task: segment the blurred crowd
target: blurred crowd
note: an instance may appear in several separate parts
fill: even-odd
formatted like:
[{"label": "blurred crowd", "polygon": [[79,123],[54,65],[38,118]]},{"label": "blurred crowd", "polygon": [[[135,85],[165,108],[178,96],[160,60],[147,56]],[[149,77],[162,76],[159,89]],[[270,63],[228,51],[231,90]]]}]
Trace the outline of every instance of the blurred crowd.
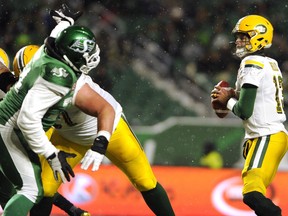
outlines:
[{"label": "blurred crowd", "polygon": [[[195,1],[183,0],[143,0],[109,1],[75,0],[66,2],[71,8],[86,11],[79,22],[89,25],[96,34],[101,50],[101,70],[106,71],[111,69],[116,70],[124,70],[130,64],[132,59],[142,57],[136,55],[134,47],[143,39],[152,41],[162,53],[159,58],[167,58],[164,76],[174,79],[185,79],[192,83],[201,85],[200,77],[209,81],[213,84],[221,79],[233,82],[237,72],[239,61],[231,55],[229,42],[233,40],[231,32],[238,19],[249,14],[259,14],[270,20],[274,27],[274,38],[272,48],[266,51],[269,55],[277,59],[284,73],[288,71],[288,47],[287,42],[288,30],[287,26],[288,19],[287,10],[288,4],[282,1],[276,2],[265,0],[245,0],[241,1],[221,0],[214,1],[208,0]],[[19,48],[27,44],[41,44],[50,31],[54,24],[48,15],[47,9],[56,8],[66,1],[46,0],[41,1],[31,0],[23,0],[19,1],[2,1],[0,7],[1,45],[12,57]],[[108,89],[112,87],[110,83],[105,81]],[[147,55],[147,62],[152,62]]]}]

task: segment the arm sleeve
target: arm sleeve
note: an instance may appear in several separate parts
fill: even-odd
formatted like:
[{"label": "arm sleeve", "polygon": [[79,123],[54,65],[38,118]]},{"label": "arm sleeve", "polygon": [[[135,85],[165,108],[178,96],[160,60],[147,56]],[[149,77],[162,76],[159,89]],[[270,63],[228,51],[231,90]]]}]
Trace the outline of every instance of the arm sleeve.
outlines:
[{"label": "arm sleeve", "polygon": [[240,91],[240,95],[239,99],[232,109],[232,112],[237,116],[244,120],[246,120],[251,117],[252,113],[253,113],[255,100],[256,99],[257,87],[253,85],[249,84],[244,84],[241,89]]},{"label": "arm sleeve", "polygon": [[58,24],[57,24],[51,32],[50,35],[50,37],[55,38],[65,29],[70,26],[70,23],[67,21],[62,21]]}]

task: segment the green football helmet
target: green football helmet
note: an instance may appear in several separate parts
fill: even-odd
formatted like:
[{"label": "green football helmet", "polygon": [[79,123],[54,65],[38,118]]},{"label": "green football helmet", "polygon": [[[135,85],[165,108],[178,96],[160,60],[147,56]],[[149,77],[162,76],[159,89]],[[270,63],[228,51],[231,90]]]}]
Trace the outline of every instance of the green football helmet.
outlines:
[{"label": "green football helmet", "polygon": [[74,69],[77,72],[81,72],[87,75],[91,69],[96,68],[100,61],[100,55],[99,57],[100,50],[96,42],[95,37],[91,30],[85,27],[81,26],[70,26],[64,30],[57,36],[55,40],[55,44],[57,51],[62,57],[64,60],[64,62]]}]

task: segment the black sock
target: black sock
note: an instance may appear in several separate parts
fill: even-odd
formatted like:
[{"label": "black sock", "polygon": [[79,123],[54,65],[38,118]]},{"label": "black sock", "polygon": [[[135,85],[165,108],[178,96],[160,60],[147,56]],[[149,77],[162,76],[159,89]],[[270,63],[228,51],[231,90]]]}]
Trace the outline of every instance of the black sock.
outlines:
[{"label": "black sock", "polygon": [[54,200],[53,204],[55,205],[66,212],[67,214],[68,212],[71,208],[73,205],[72,203],[60,194],[58,193],[56,193],[54,197]]},{"label": "black sock", "polygon": [[34,205],[30,211],[30,216],[49,216],[52,210],[53,202],[54,197],[44,197],[39,203]]},{"label": "black sock", "polygon": [[244,194],[243,198],[243,202],[247,205],[252,209],[254,210],[257,215],[262,216],[281,216],[281,209],[277,206],[269,199],[265,197],[262,193],[255,191],[254,192],[250,192],[246,194]]},{"label": "black sock", "polygon": [[54,197],[54,202],[52,203],[64,211],[71,216],[76,216],[80,215],[85,212],[85,211],[79,208],[75,207],[73,203],[72,203],[63,196],[61,194],[57,193],[56,193]]},{"label": "black sock", "polygon": [[156,186],[154,189],[147,191],[141,192],[142,195],[146,203],[153,212],[158,216],[174,216],[175,214],[173,210],[168,197],[165,190],[164,189],[158,182]]}]

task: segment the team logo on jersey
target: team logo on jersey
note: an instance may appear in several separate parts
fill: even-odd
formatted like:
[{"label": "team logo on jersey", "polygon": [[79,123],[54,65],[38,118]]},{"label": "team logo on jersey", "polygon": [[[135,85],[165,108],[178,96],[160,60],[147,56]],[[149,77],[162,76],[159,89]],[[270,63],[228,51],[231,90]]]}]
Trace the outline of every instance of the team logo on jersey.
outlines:
[{"label": "team logo on jersey", "polygon": [[54,76],[58,77],[62,77],[66,78],[68,75],[68,74],[64,68],[56,68],[56,67],[51,70],[51,71]]},{"label": "team logo on jersey", "polygon": [[95,47],[95,43],[96,45],[95,41],[86,39],[86,40],[79,39],[75,41],[70,47],[70,49],[74,50],[76,52],[82,53],[91,52]]}]

